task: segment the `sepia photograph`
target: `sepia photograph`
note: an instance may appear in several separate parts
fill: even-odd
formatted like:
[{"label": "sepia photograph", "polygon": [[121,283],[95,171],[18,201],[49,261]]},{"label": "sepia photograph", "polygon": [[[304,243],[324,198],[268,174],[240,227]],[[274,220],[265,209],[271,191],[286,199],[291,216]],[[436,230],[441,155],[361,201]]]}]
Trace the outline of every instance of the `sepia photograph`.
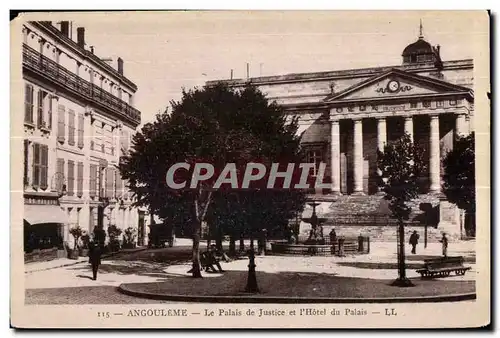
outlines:
[{"label": "sepia photograph", "polygon": [[488,11],[323,11],[185,11],[47,12],[21,13],[11,21],[11,325],[18,328],[103,328],[107,327],[166,328],[385,328],[394,327],[439,328],[479,327],[490,324],[490,123],[489,15]]}]

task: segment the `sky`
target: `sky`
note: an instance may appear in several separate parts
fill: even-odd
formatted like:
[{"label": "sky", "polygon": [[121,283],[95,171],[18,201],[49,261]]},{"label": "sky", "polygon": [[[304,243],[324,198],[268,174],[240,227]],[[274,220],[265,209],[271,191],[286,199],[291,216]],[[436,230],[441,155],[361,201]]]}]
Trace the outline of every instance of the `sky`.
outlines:
[{"label": "sky", "polygon": [[185,12],[89,13],[68,14],[67,20],[73,20],[74,38],[78,26],[85,26],[86,44],[94,46],[96,54],[102,58],[111,57],[115,60],[119,55],[124,61],[124,74],[139,86],[135,98],[135,105],[142,113],[143,124],[152,121],[156,113],[164,110],[172,99],[176,100],[180,98],[182,87],[189,88],[203,85],[207,80],[228,79],[233,68],[234,78],[246,78],[246,63],[250,63],[250,77],[381,66],[400,65],[402,61],[401,54],[404,48],[418,39],[420,18],[425,39],[432,44],[441,46],[441,56],[444,61],[451,60],[474,58],[474,43],[481,32],[476,24],[478,16],[472,17],[470,12],[428,12],[423,11],[389,12],[355,12],[321,11],[297,12],[230,11],[196,12]]}]

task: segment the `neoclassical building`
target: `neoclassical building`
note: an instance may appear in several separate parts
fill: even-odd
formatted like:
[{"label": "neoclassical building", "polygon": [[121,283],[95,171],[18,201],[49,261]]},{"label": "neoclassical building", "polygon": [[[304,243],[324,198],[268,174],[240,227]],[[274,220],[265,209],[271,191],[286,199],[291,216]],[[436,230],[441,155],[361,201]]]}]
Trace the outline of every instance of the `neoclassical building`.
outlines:
[{"label": "neoclassical building", "polygon": [[45,249],[62,246],[64,242],[71,243],[70,228],[78,226],[90,234],[97,225],[105,229],[112,223],[123,230],[130,227],[138,230],[139,243],[145,236],[145,212],[132,206],[132,196],[117,169],[120,157],[128,152],[133,134],[141,121],[141,113],[134,106],[134,97],[138,87],[125,76],[123,59],[111,60],[97,56],[93,47],[85,41],[85,27],[77,27],[75,37],[71,21],[40,21],[23,23],[22,70],[24,86],[24,228],[26,249]]},{"label": "neoclassical building", "polygon": [[447,151],[453,148],[455,135],[466,135],[473,129],[474,107],[473,84],[473,60],[441,60],[440,46],[432,46],[421,33],[416,41],[402,49],[401,64],[393,66],[273,76],[223,81],[238,88],[249,82],[259,87],[268,97],[283,106],[291,116],[299,116],[299,131],[302,136],[302,145],[306,149],[308,161],[314,163],[327,162],[326,180],[332,187],[316,193],[314,199],[324,202],[321,211],[330,217],[330,225],[337,225],[352,232],[373,231],[369,226],[387,224],[387,209],[377,189],[377,149],[383,149],[384,144],[400,137],[406,132],[410,134],[416,144],[420,145],[424,151],[428,169],[420,177],[421,196],[415,203],[415,220],[422,217],[426,206],[421,203],[429,203],[428,213],[436,215],[437,220],[429,222],[429,217],[414,224],[432,223],[436,235],[443,231],[453,235],[460,231],[458,210],[442,199],[441,188],[443,171],[442,160]]}]

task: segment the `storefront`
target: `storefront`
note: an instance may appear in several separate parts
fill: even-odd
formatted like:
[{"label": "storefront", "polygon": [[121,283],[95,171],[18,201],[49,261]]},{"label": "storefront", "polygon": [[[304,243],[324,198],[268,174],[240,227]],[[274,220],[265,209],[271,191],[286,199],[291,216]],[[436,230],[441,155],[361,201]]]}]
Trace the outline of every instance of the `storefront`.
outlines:
[{"label": "storefront", "polygon": [[24,206],[24,241],[25,261],[32,261],[52,259],[65,256],[65,251],[63,239],[65,226],[68,224],[68,218],[62,209],[57,205],[32,205],[28,204]]}]

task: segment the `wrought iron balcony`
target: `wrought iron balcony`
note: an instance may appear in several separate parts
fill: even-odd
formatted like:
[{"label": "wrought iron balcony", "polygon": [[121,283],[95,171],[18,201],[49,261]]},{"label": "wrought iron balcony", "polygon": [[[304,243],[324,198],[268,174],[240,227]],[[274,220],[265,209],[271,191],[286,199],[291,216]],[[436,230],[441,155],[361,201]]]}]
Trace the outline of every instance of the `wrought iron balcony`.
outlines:
[{"label": "wrought iron balcony", "polygon": [[140,124],[141,118],[140,111],[132,107],[122,100],[114,96],[97,86],[81,78],[74,73],[68,70],[54,61],[42,55],[34,49],[24,44],[23,47],[23,66],[28,68],[64,87],[72,90],[77,94],[85,98],[101,105],[108,109],[137,124]]}]

